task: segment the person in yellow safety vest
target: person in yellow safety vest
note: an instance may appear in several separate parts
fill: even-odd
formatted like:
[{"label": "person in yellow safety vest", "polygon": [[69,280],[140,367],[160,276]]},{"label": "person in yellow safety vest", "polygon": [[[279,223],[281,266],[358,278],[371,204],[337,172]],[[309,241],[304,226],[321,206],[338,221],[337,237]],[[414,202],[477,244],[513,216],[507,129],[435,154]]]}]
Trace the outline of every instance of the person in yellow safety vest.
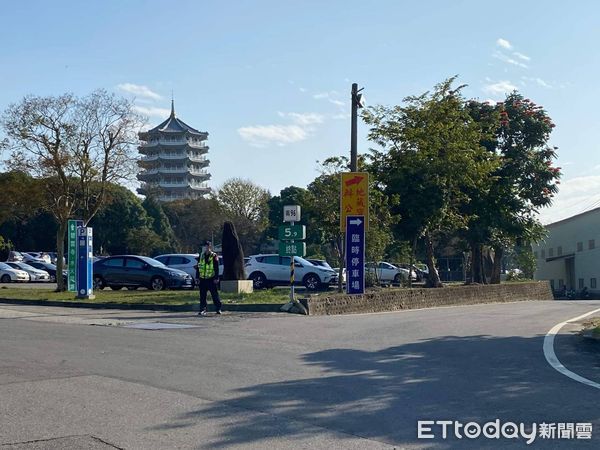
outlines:
[{"label": "person in yellow safety vest", "polygon": [[216,310],[216,314],[221,315],[221,303],[217,287],[219,280],[219,268],[218,255],[212,251],[212,245],[210,241],[205,241],[203,245],[203,251],[199,254],[198,261],[196,268],[197,279],[199,280],[200,304],[200,309],[199,316],[207,316],[207,295],[209,291]]}]

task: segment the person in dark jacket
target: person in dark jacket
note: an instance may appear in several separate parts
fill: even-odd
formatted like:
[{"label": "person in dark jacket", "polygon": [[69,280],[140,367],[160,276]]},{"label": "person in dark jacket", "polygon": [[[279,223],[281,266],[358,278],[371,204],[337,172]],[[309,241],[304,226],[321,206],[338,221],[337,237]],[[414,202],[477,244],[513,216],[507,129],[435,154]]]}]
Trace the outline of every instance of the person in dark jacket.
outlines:
[{"label": "person in dark jacket", "polygon": [[207,295],[210,291],[212,300],[215,306],[216,314],[221,315],[221,303],[217,287],[219,280],[219,268],[218,255],[212,251],[212,245],[210,241],[205,241],[203,247],[203,251],[199,254],[198,261],[196,268],[197,279],[199,280],[200,304],[199,316],[207,316]]}]

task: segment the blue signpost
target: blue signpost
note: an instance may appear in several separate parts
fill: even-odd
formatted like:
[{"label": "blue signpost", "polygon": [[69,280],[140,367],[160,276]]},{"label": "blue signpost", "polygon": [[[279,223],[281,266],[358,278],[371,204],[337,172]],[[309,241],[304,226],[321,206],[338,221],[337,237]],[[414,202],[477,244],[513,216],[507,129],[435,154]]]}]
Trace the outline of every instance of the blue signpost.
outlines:
[{"label": "blue signpost", "polygon": [[347,294],[364,294],[365,290],[365,216],[346,216],[346,223],[346,290]]},{"label": "blue signpost", "polygon": [[93,247],[93,236],[91,227],[84,227],[82,226],[77,228],[77,281],[76,285],[77,289],[77,297],[83,299],[93,299],[93,269],[92,265]]}]

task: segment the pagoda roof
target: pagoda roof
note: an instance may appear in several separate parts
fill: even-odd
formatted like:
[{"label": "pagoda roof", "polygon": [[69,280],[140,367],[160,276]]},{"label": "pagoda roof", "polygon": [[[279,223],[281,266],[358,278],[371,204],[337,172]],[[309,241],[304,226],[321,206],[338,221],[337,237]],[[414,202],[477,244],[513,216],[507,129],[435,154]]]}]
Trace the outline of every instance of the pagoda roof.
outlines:
[{"label": "pagoda roof", "polygon": [[184,122],[176,117],[174,107],[174,102],[172,99],[171,111],[170,115],[167,119],[157,126],[143,133],[143,134],[150,133],[164,132],[169,133],[183,133],[187,132],[193,134],[203,135],[207,135],[207,132],[202,132],[188,125]]}]

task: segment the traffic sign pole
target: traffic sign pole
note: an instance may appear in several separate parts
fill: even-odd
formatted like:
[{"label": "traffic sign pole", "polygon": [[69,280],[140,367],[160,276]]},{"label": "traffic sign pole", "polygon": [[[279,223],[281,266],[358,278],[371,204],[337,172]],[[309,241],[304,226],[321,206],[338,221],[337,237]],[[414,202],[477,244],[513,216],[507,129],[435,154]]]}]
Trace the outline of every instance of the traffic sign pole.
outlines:
[{"label": "traffic sign pole", "polygon": [[279,227],[279,241],[280,239],[279,252],[280,256],[290,256],[290,301],[295,303],[295,255],[304,256],[306,251],[304,242],[299,242],[297,245],[295,240],[302,241],[306,238],[306,227],[303,225],[294,225],[301,220],[301,207],[298,205],[285,205],[283,208],[283,221],[289,223],[289,225],[284,225]]},{"label": "traffic sign pole", "polygon": [[[295,279],[295,255],[291,255],[290,258],[291,259],[290,266],[290,301],[294,302],[295,298],[295,285],[294,287]],[[293,221],[290,223],[292,227],[294,226],[294,222]],[[291,243],[293,244],[294,242],[292,239]]]}]

